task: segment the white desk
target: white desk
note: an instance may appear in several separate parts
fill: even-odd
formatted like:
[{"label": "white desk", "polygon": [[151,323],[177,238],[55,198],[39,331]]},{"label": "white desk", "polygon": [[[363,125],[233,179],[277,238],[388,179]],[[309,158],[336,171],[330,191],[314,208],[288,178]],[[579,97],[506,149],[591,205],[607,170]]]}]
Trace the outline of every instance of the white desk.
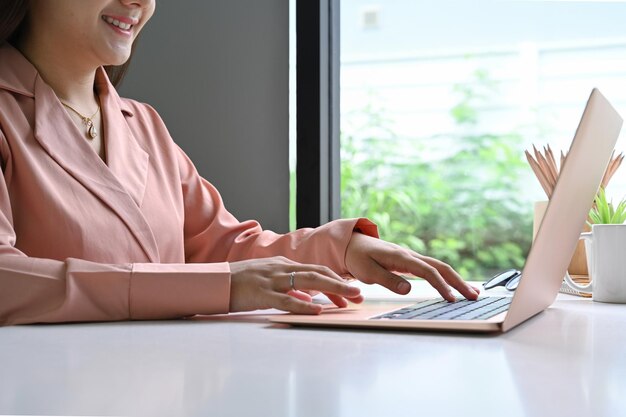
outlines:
[{"label": "white desk", "polygon": [[167,416],[413,416],[626,416],[626,305],[607,305],[560,294],[558,301],[548,310],[506,334],[497,336],[377,331],[349,331],[274,327],[263,321],[229,320],[205,320],[19,326],[0,328],[0,414]]}]

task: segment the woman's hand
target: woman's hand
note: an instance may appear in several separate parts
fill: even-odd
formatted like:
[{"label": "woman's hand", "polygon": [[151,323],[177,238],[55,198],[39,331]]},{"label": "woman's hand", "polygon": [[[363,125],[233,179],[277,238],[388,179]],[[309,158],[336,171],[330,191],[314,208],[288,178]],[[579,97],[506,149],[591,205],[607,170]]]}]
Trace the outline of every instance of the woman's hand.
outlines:
[{"label": "woman's hand", "polygon": [[[301,264],[283,257],[268,258],[254,259],[230,263],[231,277],[230,310],[232,312],[271,308],[280,309],[299,314],[319,314],[323,310],[321,305],[312,303],[312,298],[309,292],[322,292],[335,304],[339,307],[344,307],[348,305],[347,300],[357,303],[363,302],[360,290],[347,284],[345,280],[340,277],[326,266]],[[291,272],[295,272],[292,289],[291,282]]]},{"label": "woman's hand", "polygon": [[396,273],[409,274],[426,279],[447,301],[454,301],[455,299],[450,287],[457,289],[466,299],[475,300],[478,296],[479,290],[464,282],[458,273],[448,265],[436,259],[421,255],[413,251],[388,242],[355,232],[350,241],[346,253],[345,263],[350,273],[356,278],[368,284],[377,283],[399,294],[407,294],[410,290],[411,286],[409,282]]}]

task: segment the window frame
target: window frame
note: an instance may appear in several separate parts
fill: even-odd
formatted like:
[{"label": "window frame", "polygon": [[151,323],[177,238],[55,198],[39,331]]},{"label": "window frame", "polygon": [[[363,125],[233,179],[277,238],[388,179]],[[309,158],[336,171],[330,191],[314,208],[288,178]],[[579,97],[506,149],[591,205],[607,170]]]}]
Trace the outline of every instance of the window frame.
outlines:
[{"label": "window frame", "polygon": [[339,0],[296,0],[296,142],[296,228],[315,227],[340,217],[341,210],[340,199],[340,98],[339,91],[340,63],[339,38],[340,30],[339,15],[340,7]]}]

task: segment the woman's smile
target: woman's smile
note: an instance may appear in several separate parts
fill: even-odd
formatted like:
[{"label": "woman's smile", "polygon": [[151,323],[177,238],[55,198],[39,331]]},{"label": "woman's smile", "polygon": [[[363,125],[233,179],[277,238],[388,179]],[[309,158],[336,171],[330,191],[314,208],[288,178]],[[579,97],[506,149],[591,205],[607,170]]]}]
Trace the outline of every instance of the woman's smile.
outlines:
[{"label": "woman's smile", "polygon": [[117,33],[127,36],[132,36],[133,32],[133,28],[139,21],[139,19],[131,17],[119,16],[115,16],[103,15],[102,20],[107,24]]}]

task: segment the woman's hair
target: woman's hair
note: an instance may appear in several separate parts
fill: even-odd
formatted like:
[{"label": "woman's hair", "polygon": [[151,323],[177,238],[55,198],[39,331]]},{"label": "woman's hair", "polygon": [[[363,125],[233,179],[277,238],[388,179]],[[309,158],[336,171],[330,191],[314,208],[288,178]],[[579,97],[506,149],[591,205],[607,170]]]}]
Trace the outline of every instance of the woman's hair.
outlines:
[{"label": "woman's hair", "polygon": [[[23,33],[27,14],[30,6],[30,0],[0,0],[0,45],[6,42],[16,45]],[[124,64],[117,66],[110,65],[104,67],[112,84],[117,87],[121,82],[126,72],[131,60],[136,41],[136,39],[132,46],[131,56]]]}]

